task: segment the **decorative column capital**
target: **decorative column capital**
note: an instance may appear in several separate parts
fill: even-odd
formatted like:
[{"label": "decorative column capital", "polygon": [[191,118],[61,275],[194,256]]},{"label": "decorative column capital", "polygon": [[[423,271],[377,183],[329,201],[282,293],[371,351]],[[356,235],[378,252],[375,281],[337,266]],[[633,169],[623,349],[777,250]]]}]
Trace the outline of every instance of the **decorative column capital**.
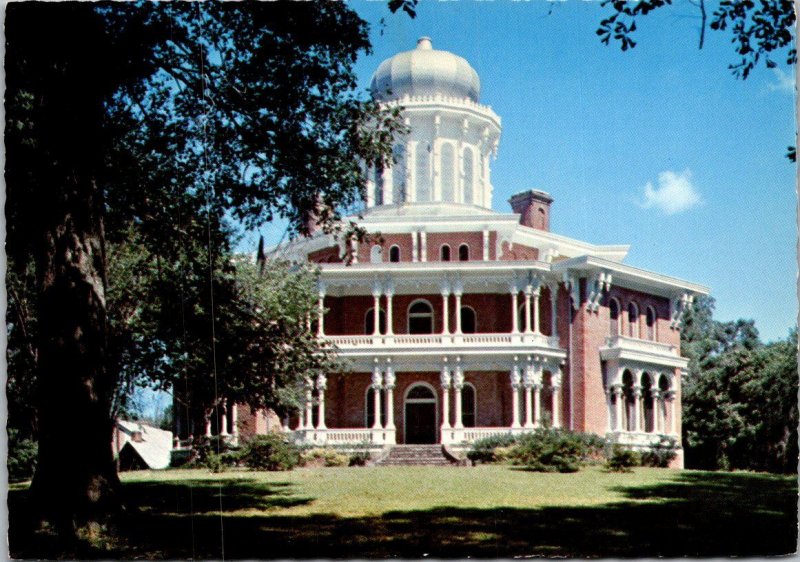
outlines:
[{"label": "decorative column capital", "polygon": [[517,295],[520,292],[518,284],[516,280],[512,281],[511,280],[508,284],[509,293],[513,295]]},{"label": "decorative column capital", "polygon": [[304,378],[305,390],[309,391],[313,390],[314,386],[314,381],[312,377],[308,376]]},{"label": "decorative column capital", "polygon": [[393,279],[389,278],[384,285],[384,293],[387,298],[392,298],[395,293],[395,284]]},{"label": "decorative column capital", "polygon": [[459,278],[452,283],[452,290],[453,294],[457,297],[461,297],[463,294],[463,283]]},{"label": "decorative column capital", "polygon": [[316,381],[316,386],[317,390],[321,391],[325,391],[327,387],[327,378],[325,374],[326,373],[321,373],[317,376]]},{"label": "decorative column capital", "polygon": [[633,387],[633,393],[636,398],[641,398],[642,394],[642,387],[637,385]]},{"label": "decorative column capital", "polygon": [[318,294],[320,298],[324,298],[326,295],[327,289],[327,285],[324,281],[320,280],[317,283],[317,288]]},{"label": "decorative column capital", "polygon": [[622,385],[618,384],[612,386],[612,391],[614,395],[618,398],[620,398],[623,394],[623,389]]},{"label": "decorative column capital", "polygon": [[457,362],[453,376],[453,384],[454,388],[459,389],[463,388],[465,379],[462,366]]},{"label": "decorative column capital", "polygon": [[440,281],[440,292],[443,297],[447,297],[450,295],[451,291],[451,287],[449,281],[445,279],[444,279]]},{"label": "decorative column capital", "polygon": [[440,382],[443,389],[449,389],[452,379],[449,368],[448,359],[444,357],[440,375]]},{"label": "decorative column capital", "polygon": [[377,281],[373,282],[372,289],[372,296],[376,298],[378,298],[382,295],[383,291],[383,286],[382,288],[381,283],[376,280]]}]

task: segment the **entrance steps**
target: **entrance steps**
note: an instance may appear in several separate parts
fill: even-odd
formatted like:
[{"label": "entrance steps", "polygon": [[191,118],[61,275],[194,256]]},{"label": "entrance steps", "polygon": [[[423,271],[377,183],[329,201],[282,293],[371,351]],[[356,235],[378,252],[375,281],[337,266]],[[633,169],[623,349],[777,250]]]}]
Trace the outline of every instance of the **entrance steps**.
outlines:
[{"label": "entrance steps", "polygon": [[377,466],[398,466],[411,465],[434,466],[456,466],[458,463],[445,455],[441,444],[433,444],[431,445],[396,445],[391,448],[387,454],[373,464]]}]

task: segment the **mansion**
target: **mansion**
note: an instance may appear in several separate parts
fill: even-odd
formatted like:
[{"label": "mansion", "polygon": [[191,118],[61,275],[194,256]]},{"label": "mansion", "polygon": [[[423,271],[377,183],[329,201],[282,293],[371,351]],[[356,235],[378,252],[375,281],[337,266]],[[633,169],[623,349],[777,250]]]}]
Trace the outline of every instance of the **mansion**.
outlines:
[{"label": "mansion", "polygon": [[[435,443],[456,449],[485,436],[529,431],[544,425],[597,434],[609,441],[640,449],[670,437],[681,443],[681,374],[688,362],[680,353],[680,321],[695,296],[709,294],[706,287],[625,264],[628,245],[596,245],[549,231],[553,197],[540,190],[525,190],[510,198],[510,212],[494,211],[491,166],[501,135],[501,118],[479,100],[480,78],[465,59],[433,47],[429,38],[420,38],[415,48],[382,61],[372,78],[372,97],[389,107],[400,107],[409,132],[396,145],[390,167],[370,170],[364,217],[352,219],[375,236],[373,242],[344,241],[319,231],[282,249],[289,259],[319,264],[317,336],[333,344],[347,370],[320,374],[308,382],[305,408],[290,426],[298,441],[319,444],[369,444],[382,447],[397,444]],[[268,416],[253,416],[243,407],[226,412],[221,431],[259,433],[281,424]]]}]

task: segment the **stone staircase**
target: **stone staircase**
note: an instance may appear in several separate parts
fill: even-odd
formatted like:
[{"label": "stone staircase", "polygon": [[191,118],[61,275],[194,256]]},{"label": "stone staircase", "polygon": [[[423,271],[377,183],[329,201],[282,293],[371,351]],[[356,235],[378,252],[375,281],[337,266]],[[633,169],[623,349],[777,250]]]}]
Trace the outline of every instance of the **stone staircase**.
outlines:
[{"label": "stone staircase", "polygon": [[433,444],[431,445],[395,445],[390,449],[388,454],[377,460],[374,464],[377,466],[395,466],[412,465],[435,466],[455,466],[459,464],[446,456],[440,444]]}]

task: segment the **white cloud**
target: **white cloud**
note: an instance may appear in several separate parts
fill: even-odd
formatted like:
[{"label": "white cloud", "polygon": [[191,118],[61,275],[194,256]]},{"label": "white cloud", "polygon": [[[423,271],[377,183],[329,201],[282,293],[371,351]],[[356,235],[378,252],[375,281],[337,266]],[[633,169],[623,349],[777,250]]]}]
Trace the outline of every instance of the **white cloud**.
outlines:
[{"label": "white cloud", "polygon": [[793,94],[795,90],[795,77],[792,73],[786,72],[780,68],[776,67],[772,69],[772,70],[776,77],[776,81],[767,84],[767,88],[771,91],[775,91]]},{"label": "white cloud", "polygon": [[644,199],[640,206],[644,208],[656,208],[669,215],[685,211],[702,203],[702,198],[692,183],[692,172],[688,169],[680,173],[669,171],[664,171],[658,174],[658,188],[654,188],[652,182],[648,182],[644,187]]}]

